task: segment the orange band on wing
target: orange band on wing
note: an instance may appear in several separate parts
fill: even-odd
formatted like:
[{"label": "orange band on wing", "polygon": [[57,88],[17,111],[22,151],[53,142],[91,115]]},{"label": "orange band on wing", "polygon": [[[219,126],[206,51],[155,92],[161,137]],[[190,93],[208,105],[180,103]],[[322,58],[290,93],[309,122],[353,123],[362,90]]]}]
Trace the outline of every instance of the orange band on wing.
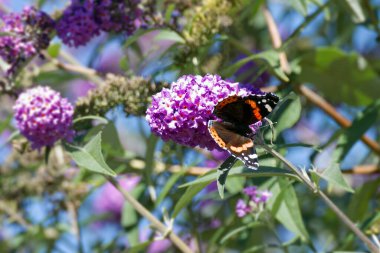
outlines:
[{"label": "orange band on wing", "polygon": [[245,103],[249,104],[253,110],[253,112],[255,116],[257,119],[258,120],[262,120],[262,115],[260,114],[260,110],[255,101],[251,100],[246,100]]},{"label": "orange band on wing", "polygon": [[235,95],[233,96],[228,97],[221,101],[216,105],[216,109],[218,110],[222,109],[225,105],[229,104],[238,100],[239,98],[239,97]]}]

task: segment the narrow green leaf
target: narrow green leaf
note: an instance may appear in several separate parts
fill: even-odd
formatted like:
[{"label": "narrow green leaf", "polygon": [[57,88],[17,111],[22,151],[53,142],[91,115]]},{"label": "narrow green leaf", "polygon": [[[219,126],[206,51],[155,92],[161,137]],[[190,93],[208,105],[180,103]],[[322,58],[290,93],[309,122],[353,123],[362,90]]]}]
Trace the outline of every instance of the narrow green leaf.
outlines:
[{"label": "narrow green leaf", "polygon": [[193,185],[186,189],[185,193],[183,195],[177,203],[174,208],[173,215],[172,213],[172,218],[174,218],[179,214],[181,210],[191,202],[194,196],[207,186],[210,183],[208,182],[204,182],[199,184]]},{"label": "narrow green leaf", "polygon": [[122,156],[124,153],[124,149],[120,141],[120,139],[117,130],[115,126],[112,122],[110,122],[104,126],[102,130],[102,140],[103,138],[102,145],[104,152],[104,154],[108,155],[111,154],[115,156]]},{"label": "narrow green leaf", "polygon": [[174,5],[176,4],[171,3],[173,4],[169,4],[166,10],[165,15],[165,22],[170,23],[172,16],[173,11],[174,11],[176,6]]},{"label": "narrow green leaf", "polygon": [[362,8],[359,0],[345,0],[339,2],[342,3],[350,13],[351,14],[351,18],[354,23],[361,23],[365,21],[366,19],[364,12]]},{"label": "narrow green leaf", "polygon": [[47,50],[48,53],[50,57],[55,58],[57,58],[60,52],[61,44],[57,43],[53,43],[55,44],[50,44],[50,45]]},{"label": "narrow green leaf", "polygon": [[[243,166],[239,166],[237,167],[233,167],[229,172],[229,177],[244,177],[248,178],[265,177],[269,177],[280,176],[292,178],[297,179],[296,175],[292,173],[287,170],[279,168],[266,166],[260,166],[258,170],[254,171],[247,169]],[[212,170],[203,175],[199,177],[193,181],[180,185],[179,188],[188,187],[190,186],[207,182],[208,183],[214,181],[217,176],[217,170]]]},{"label": "narrow green leaf", "polygon": [[300,99],[300,97],[296,95],[293,92],[286,96],[276,108],[271,119],[272,121],[277,123],[274,126],[276,131],[275,132],[275,138],[277,138],[278,134],[287,129],[295,125],[298,121],[300,119],[302,107]]},{"label": "narrow green leaf", "polygon": [[368,214],[370,210],[369,209],[371,199],[374,197],[380,186],[380,179],[378,179],[373,181],[367,182],[357,189],[356,190],[354,194],[351,198],[349,202],[348,211],[348,216],[354,221],[362,221]]},{"label": "narrow green leaf", "polygon": [[66,148],[70,153],[70,154],[73,159],[79,166],[89,170],[95,172],[106,175],[112,176],[116,176],[116,174],[105,162],[101,150],[101,132],[100,132],[93,138],[83,147],[74,146],[70,144],[66,144]]},{"label": "narrow green leaf", "polygon": [[380,78],[373,68],[363,57],[356,53],[348,53],[336,47],[319,47],[304,54],[299,60],[300,71],[297,78],[300,83],[312,83],[323,93],[326,98],[334,102],[344,102],[350,105],[368,105],[380,97],[380,88],[379,86]]},{"label": "narrow green leaf", "polygon": [[92,115],[87,115],[89,116],[85,116],[74,119],[73,122],[74,124],[81,121],[86,120],[97,120],[102,124],[107,124],[108,122],[109,121],[105,118],[100,116]]},{"label": "narrow green leaf", "polygon": [[255,61],[255,62],[260,64],[263,61],[270,70],[278,77],[282,80],[288,83],[289,79],[286,75],[281,69],[279,59],[278,52],[274,50],[268,50],[257,54],[253,54],[247,57],[240,60],[232,65],[224,71],[224,75],[228,76],[232,75],[241,67],[245,64],[251,61]]},{"label": "narrow green leaf", "polygon": [[353,193],[354,191],[351,187],[345,180],[342,173],[341,172],[339,164],[335,163],[333,163],[320,174],[320,176],[324,179],[332,186],[337,186],[349,192]]},{"label": "narrow green leaf", "polygon": [[309,236],[304,224],[300,210],[297,197],[294,189],[287,179],[279,177],[275,180],[273,180],[269,188],[269,189],[273,194],[273,198],[270,198],[268,202],[268,206],[272,211],[277,220],[283,224],[283,225],[297,236],[301,238],[304,242],[309,240]]},{"label": "narrow green leaf", "polygon": [[161,30],[155,37],[154,39],[155,41],[159,41],[164,40],[177,42],[182,44],[186,42],[185,41],[180,35],[173,31],[169,30]]},{"label": "narrow green leaf", "polygon": [[224,198],[224,189],[228,174],[231,168],[235,163],[237,159],[235,157],[231,156],[225,160],[217,170],[217,186],[219,194],[222,199]]},{"label": "narrow green leaf", "polygon": [[184,170],[182,171],[174,174],[170,177],[161,191],[155,203],[156,208],[165,198],[169,192],[173,187],[176,182],[183,176],[186,171]]},{"label": "narrow green leaf", "polygon": [[[138,221],[138,216],[136,211],[129,202],[125,201],[123,207],[121,221],[122,226],[124,227],[128,227],[136,225]],[[131,191],[132,196],[136,199],[138,199],[145,189],[146,188],[144,184],[140,184]]]},{"label": "narrow green leaf", "polygon": [[124,44],[125,48],[127,48],[135,42],[141,37],[146,34],[156,29],[152,28],[150,29],[143,29],[139,30],[133,34],[134,35],[128,37],[128,38]]},{"label": "narrow green leaf", "polygon": [[293,7],[294,8],[302,15],[305,16],[307,16],[308,12],[307,7],[308,1],[306,0],[290,0],[289,2]]},{"label": "narrow green leaf", "polygon": [[155,240],[151,239],[153,240],[146,241],[133,246],[134,247],[129,247],[128,250],[129,253],[137,253],[146,252],[146,248],[148,248],[150,244],[154,242]]},{"label": "narrow green leaf", "polygon": [[125,202],[123,206],[121,222],[121,225],[124,227],[128,227],[132,226],[136,224],[138,220],[138,216],[136,210],[127,202]]},{"label": "narrow green leaf", "polygon": [[337,147],[334,152],[332,156],[332,160],[336,163],[342,160],[347,154],[352,147],[369,128],[374,125],[376,121],[380,119],[380,99],[378,99],[360,113],[358,115],[352,122],[351,126],[343,130],[338,140]]},{"label": "narrow green leaf", "polygon": [[220,239],[220,244],[224,244],[226,242],[232,237],[239,233],[247,230],[248,229],[260,226],[262,223],[255,221],[256,222],[252,222],[246,225],[240,226],[234,229],[233,229]]}]

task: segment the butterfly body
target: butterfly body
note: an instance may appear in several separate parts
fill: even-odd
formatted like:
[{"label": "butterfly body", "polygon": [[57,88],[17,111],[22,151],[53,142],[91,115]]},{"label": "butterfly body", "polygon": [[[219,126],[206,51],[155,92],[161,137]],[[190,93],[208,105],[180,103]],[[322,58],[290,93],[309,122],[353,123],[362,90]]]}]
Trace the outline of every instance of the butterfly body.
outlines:
[{"label": "butterfly body", "polygon": [[257,156],[252,138],[253,132],[249,126],[260,121],[268,115],[274,108],[280,99],[274,93],[267,93],[262,95],[252,95],[244,97],[235,95],[225,98],[216,105],[213,112],[213,113],[223,121],[210,120],[207,126],[212,137],[220,147],[230,152],[234,156],[244,162],[247,167],[252,169],[256,169],[259,167]]}]

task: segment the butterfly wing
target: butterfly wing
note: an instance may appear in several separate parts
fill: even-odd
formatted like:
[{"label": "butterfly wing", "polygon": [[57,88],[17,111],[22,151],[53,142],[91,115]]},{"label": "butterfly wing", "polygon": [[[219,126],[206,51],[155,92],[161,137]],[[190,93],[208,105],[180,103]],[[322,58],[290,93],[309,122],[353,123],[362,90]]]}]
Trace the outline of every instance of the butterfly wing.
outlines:
[{"label": "butterfly wing", "polygon": [[226,122],[219,122],[210,120],[208,126],[209,131],[211,135],[218,145],[222,148],[227,150],[234,156],[242,161],[248,168],[256,170],[259,166],[258,162],[258,158],[255,150],[253,140],[238,133],[237,132],[233,124]]},{"label": "butterfly wing", "polygon": [[252,95],[245,97],[241,97],[236,95],[230,96],[224,99],[217,104],[214,109],[213,113],[219,118],[225,121],[229,122],[233,122],[239,125],[250,125],[259,121],[260,121],[270,113],[275,107],[279,100],[279,99],[275,94],[271,93],[266,93],[264,94],[258,94]]}]

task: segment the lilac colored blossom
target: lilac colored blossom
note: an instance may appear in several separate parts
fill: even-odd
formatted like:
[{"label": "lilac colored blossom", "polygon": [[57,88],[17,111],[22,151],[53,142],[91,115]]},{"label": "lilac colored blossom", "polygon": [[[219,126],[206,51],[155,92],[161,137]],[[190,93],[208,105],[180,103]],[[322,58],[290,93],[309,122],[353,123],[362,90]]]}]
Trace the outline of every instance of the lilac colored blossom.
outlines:
[{"label": "lilac colored blossom", "polygon": [[165,141],[172,140],[180,144],[192,147],[197,146],[211,150],[220,148],[208,133],[207,124],[209,120],[214,120],[217,118],[212,113],[215,105],[221,100],[229,96],[236,94],[242,96],[250,95],[246,89],[239,88],[238,84],[223,80],[220,76],[208,74],[203,77],[199,76],[187,75],[183,76],[173,83],[170,89],[165,89],[153,96],[152,105],[148,108],[146,118],[151,128],[152,132],[159,136]]},{"label": "lilac colored blossom", "polygon": [[[107,213],[112,214],[112,220],[119,221],[121,217],[122,212],[125,201],[121,193],[110,183],[106,183],[101,190],[101,191],[97,197],[94,202],[94,208],[97,213]],[[142,178],[135,176],[127,175],[122,177],[118,180],[121,185],[125,190],[130,191],[134,189],[138,184]]]},{"label": "lilac colored blossom", "polygon": [[95,14],[94,16],[96,21],[99,25],[102,30],[108,32],[125,32],[130,35],[138,28],[142,25],[143,21],[142,20],[143,11],[138,7],[139,1],[126,1],[98,0],[94,0],[94,10]]},{"label": "lilac colored blossom", "polygon": [[[244,85],[243,87],[248,89],[251,88],[261,88],[267,86],[269,82],[270,78],[269,72],[265,71],[258,75],[257,75],[260,70],[259,66],[253,61],[249,61],[242,66],[237,70],[235,74],[237,81],[238,81]],[[241,60],[247,57],[247,56],[242,54],[237,57],[237,61]]]},{"label": "lilac colored blossom", "polygon": [[249,196],[249,197],[256,196],[258,192],[257,187],[255,186],[249,186],[243,189],[243,193]]},{"label": "lilac colored blossom", "polygon": [[242,218],[243,217],[250,213],[252,210],[252,208],[243,201],[245,200],[239,199],[237,202],[235,210],[238,217]]},{"label": "lilac colored blossom", "polygon": [[71,5],[65,9],[64,13],[58,22],[56,27],[58,36],[62,39],[63,43],[67,45],[76,47],[81,46],[86,44],[94,37],[100,34],[100,27],[96,22],[94,18],[94,6],[92,0],[86,0],[82,1],[78,0],[72,0]]},{"label": "lilac colored blossom", "polygon": [[270,191],[264,190],[266,191],[262,191],[261,194],[260,198],[260,202],[264,203],[268,201],[267,200],[272,196],[272,193]]},{"label": "lilac colored blossom", "polygon": [[46,13],[37,10],[33,7],[27,7],[20,13],[10,13],[2,17],[3,23],[0,29],[0,32],[7,34],[0,37],[0,55],[8,64],[15,65],[37,54],[40,50],[45,49],[49,46],[50,41],[50,37],[55,25],[54,21]]},{"label": "lilac colored blossom", "polygon": [[238,217],[243,217],[249,213],[251,213],[260,212],[264,206],[264,205],[272,195],[271,191],[266,190],[262,191],[260,190],[255,186],[249,186],[243,189],[243,193],[249,198],[247,202],[242,199],[239,199],[236,206],[236,213]]},{"label": "lilac colored blossom", "polygon": [[172,246],[172,244],[170,240],[168,239],[164,239],[162,240],[157,240],[151,243],[148,248],[147,251],[147,253],[163,253],[168,252],[168,251]]},{"label": "lilac colored blossom", "polygon": [[86,96],[88,92],[96,87],[93,83],[87,80],[79,79],[71,81],[68,85],[68,88],[66,93],[69,100],[69,101],[74,102],[80,97]]},{"label": "lilac colored blossom", "polygon": [[22,93],[18,98],[13,108],[17,126],[20,131],[31,143],[32,149],[38,149],[44,146],[53,146],[55,142],[61,139],[71,140],[74,133],[72,129],[71,131],[74,110],[71,104],[57,92],[48,87],[38,86]]}]

